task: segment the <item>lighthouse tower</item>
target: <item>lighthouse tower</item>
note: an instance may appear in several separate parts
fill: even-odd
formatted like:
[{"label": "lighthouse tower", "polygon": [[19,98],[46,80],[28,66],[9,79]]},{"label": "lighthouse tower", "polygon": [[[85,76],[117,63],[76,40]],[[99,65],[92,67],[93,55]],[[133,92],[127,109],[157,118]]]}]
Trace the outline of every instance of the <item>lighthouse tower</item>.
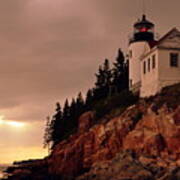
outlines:
[{"label": "lighthouse tower", "polygon": [[133,36],[130,38],[129,43],[128,53],[129,55],[129,84],[130,90],[134,92],[134,93],[138,93],[140,91],[141,83],[141,76],[140,61],[141,57],[149,51],[150,51],[150,46],[155,42],[154,37],[154,24],[149,21],[146,19],[146,15],[143,15],[141,20],[138,20],[134,25],[134,29]]}]

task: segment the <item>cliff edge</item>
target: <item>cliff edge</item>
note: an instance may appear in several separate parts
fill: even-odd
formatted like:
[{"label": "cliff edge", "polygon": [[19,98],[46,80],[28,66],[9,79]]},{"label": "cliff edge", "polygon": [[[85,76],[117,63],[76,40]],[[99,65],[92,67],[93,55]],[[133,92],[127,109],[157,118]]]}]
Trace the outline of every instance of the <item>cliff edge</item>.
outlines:
[{"label": "cliff edge", "polygon": [[8,172],[10,175],[8,179],[18,180],[25,179],[42,180],[50,179],[54,180],[59,179],[68,180],[72,179],[83,180],[149,180],[176,180],[180,180],[180,84],[164,88],[160,94],[146,99],[141,99],[134,105],[129,107],[120,115],[113,117],[106,116],[100,120],[98,124],[92,125],[93,118],[93,112],[87,112],[82,115],[79,120],[79,132],[56,145],[50,155],[43,160],[36,162],[31,162],[24,165],[19,164],[18,166],[9,168]]}]

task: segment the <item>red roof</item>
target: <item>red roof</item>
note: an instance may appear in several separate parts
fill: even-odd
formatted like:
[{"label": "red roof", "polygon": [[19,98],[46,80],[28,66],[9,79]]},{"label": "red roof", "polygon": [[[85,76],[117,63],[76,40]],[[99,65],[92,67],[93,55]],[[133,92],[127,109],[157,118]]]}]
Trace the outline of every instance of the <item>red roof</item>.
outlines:
[{"label": "red roof", "polygon": [[154,41],[150,41],[148,42],[150,47],[151,48],[155,47],[158,43],[158,41],[152,40]]}]

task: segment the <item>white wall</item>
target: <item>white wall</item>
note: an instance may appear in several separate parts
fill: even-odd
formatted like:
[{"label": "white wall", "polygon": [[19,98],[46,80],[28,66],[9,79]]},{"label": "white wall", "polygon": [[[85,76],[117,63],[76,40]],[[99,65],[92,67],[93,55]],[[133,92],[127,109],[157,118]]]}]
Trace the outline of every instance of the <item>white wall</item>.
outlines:
[{"label": "white wall", "polygon": [[[170,50],[160,49],[159,52],[159,83],[159,87],[160,89],[166,86],[174,84],[180,82],[180,49],[179,51],[175,50]],[[171,67],[170,64],[170,53],[178,53],[179,55],[178,63],[178,67]]]},{"label": "white wall", "polygon": [[[157,50],[153,51],[146,57],[141,61],[141,84],[142,82],[140,93],[140,97],[146,97],[157,94],[162,88],[168,86],[168,85],[172,85],[177,83],[180,82],[180,51],[169,50],[165,49],[155,49]],[[179,58],[178,67],[171,67],[170,64],[170,53],[179,53]],[[149,57],[150,59],[151,57],[151,67],[150,72],[146,72],[146,74],[144,74],[143,69],[143,62],[145,61],[147,62]],[[155,53],[156,57],[156,65],[155,69],[152,69],[152,57]],[[147,67],[146,65],[146,69],[147,71]]]},{"label": "white wall", "polygon": [[[129,48],[129,52],[132,51],[132,56],[133,57],[129,56],[129,79],[132,80],[132,85],[134,85],[140,82],[141,80],[140,64],[140,60],[142,56],[143,55],[149,51],[150,51],[150,48],[148,43],[144,41],[140,41],[142,42],[135,42],[130,44]],[[132,89],[131,86],[130,89]]]},{"label": "white wall", "polygon": [[[153,51],[141,61],[141,84],[140,97],[144,97],[157,94],[158,89],[158,75],[159,63],[158,61],[159,57],[158,50],[154,50],[156,51]],[[155,68],[152,67],[152,58],[154,54],[155,56]],[[150,71],[148,71],[148,59],[150,59]],[[146,72],[144,75],[144,62],[146,62]]]}]

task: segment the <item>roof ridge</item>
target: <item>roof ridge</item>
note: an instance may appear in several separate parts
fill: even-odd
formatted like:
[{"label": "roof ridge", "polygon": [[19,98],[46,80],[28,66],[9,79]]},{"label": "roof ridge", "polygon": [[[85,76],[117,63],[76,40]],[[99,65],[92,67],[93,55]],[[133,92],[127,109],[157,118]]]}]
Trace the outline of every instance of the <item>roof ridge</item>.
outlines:
[{"label": "roof ridge", "polygon": [[180,31],[175,27],[173,28],[169,31],[163,36],[158,40],[158,44],[162,41],[174,31],[176,31],[180,33]]}]

